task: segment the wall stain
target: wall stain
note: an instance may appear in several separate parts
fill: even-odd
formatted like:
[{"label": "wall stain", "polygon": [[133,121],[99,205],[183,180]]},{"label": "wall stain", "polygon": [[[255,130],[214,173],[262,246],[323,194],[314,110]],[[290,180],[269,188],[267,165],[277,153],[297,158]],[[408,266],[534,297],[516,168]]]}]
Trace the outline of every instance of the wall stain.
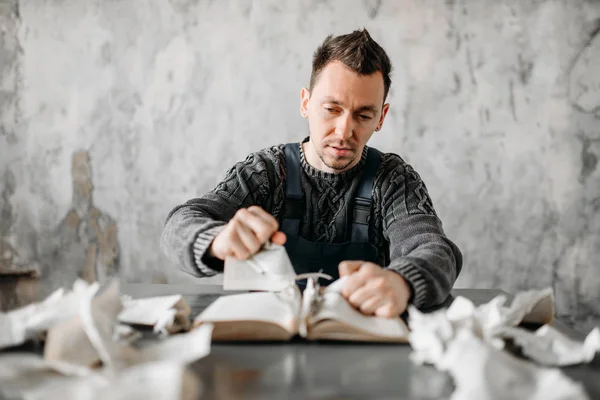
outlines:
[{"label": "wall stain", "polygon": [[522,55],[520,53],[518,56],[518,72],[520,80],[520,81],[523,85],[527,85],[530,80],[532,72],[533,67],[533,63],[529,61],[525,61]]},{"label": "wall stain", "polygon": [[68,266],[71,269],[75,268],[79,276],[89,282],[98,281],[102,283],[118,275],[120,267],[119,257],[120,253],[117,226],[113,218],[93,205],[93,191],[92,174],[89,155],[87,151],[80,151],[73,154],[72,161],[72,178],[73,182],[72,207],[63,218],[56,231],[56,245],[54,253],[54,267],[59,268],[66,263],[76,264]]},{"label": "wall stain", "polygon": [[600,35],[595,28],[594,35],[577,56],[571,68],[568,73],[569,83],[569,100],[573,108],[585,113],[595,115],[600,118],[600,80],[598,80],[597,64],[600,60]]},{"label": "wall stain", "polygon": [[365,5],[368,9],[368,12],[369,18],[374,19],[378,14],[380,10],[382,2],[381,0],[365,0]]},{"label": "wall stain", "polygon": [[580,135],[578,137],[582,144],[581,157],[581,168],[579,180],[583,184],[591,174],[596,170],[598,162],[598,156],[590,150],[592,144],[592,140],[584,136]]},{"label": "wall stain", "polygon": [[6,278],[8,276],[23,276],[38,277],[40,272],[37,263],[27,260],[23,260],[15,246],[11,242],[11,232],[14,221],[11,200],[12,195],[15,193],[16,185],[16,180],[14,175],[10,169],[6,169],[4,175],[4,187],[0,196],[2,200],[2,206],[0,210],[0,277]]},{"label": "wall stain", "polygon": [[514,94],[514,84],[512,80],[513,79],[509,80],[509,102],[512,115],[515,122],[517,121],[516,108]]}]

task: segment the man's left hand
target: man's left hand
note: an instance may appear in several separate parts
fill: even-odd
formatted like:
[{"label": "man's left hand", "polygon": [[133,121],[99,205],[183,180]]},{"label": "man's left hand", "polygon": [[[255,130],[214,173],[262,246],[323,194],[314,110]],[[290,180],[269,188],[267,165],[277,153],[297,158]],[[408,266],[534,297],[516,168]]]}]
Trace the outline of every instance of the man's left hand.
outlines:
[{"label": "man's left hand", "polygon": [[350,303],[364,314],[390,318],[397,317],[406,310],[411,294],[411,288],[401,275],[393,271],[383,269],[374,263],[362,261],[345,261],[339,264],[339,271],[340,277],[349,276],[341,293]]}]

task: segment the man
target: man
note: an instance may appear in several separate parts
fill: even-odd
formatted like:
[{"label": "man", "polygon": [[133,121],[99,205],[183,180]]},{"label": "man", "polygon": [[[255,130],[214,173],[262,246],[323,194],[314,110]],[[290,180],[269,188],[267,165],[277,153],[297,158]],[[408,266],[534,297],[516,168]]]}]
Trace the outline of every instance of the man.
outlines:
[{"label": "man", "polygon": [[410,301],[421,309],[437,305],[445,300],[461,269],[462,256],[458,248],[445,236],[424,184],[417,173],[397,155],[382,153],[366,146],[373,133],[381,129],[390,105],[385,102],[390,86],[391,63],[386,53],[365,30],[335,37],[329,36],[315,52],[309,88],[301,91],[300,114],[308,120],[310,136],[301,143],[275,146],[249,155],[246,160],[235,165],[215,189],[174,209],[168,217],[161,240],[162,248],[170,259],[195,276],[212,276],[223,269],[223,260],[228,256],[245,259],[257,252],[268,241],[285,245],[297,273],[322,270],[334,276],[348,276],[342,295],[363,314],[393,317],[403,313]]}]

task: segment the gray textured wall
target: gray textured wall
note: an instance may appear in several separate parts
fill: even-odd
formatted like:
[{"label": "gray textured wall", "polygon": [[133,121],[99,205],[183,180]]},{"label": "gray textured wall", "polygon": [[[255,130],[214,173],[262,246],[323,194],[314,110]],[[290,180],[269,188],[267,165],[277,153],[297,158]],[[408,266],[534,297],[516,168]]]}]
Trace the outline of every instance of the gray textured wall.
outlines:
[{"label": "gray textured wall", "polygon": [[308,128],[298,112],[300,88],[309,81],[311,53],[328,33],[345,33],[364,25],[388,51],[395,68],[387,122],[371,143],[385,151],[397,152],[414,165],[425,180],[448,233],[464,250],[466,264],[457,286],[504,288],[509,291],[554,285],[559,312],[579,318],[600,315],[600,172],[597,168],[600,140],[600,3],[596,1],[438,0],[366,1],[243,1],[159,0],[153,2],[88,0],[2,0],[0,7],[1,128],[0,133],[0,240],[5,264],[37,265],[44,279],[62,280],[74,274],[119,274],[129,281],[177,281],[185,279],[159,252],[157,242],[168,209],[213,187],[233,163],[261,147],[302,138]]}]

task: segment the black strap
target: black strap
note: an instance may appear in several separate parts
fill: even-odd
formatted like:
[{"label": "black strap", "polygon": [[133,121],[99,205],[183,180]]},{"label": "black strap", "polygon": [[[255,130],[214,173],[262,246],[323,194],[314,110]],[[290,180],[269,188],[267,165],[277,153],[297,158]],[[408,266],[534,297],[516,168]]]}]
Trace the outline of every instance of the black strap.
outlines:
[{"label": "black strap", "polygon": [[[289,143],[284,146],[286,170],[286,175],[285,190],[286,198],[284,216],[281,229],[287,235],[291,235],[298,236],[299,232],[300,222],[304,209],[304,202],[301,185],[300,176],[301,172],[300,153],[300,143]],[[370,216],[372,203],[372,195],[374,183],[377,171],[381,161],[382,153],[370,146],[367,150],[367,156],[365,170],[362,180],[357,192],[353,205],[351,242],[368,242],[369,237],[368,230]]]},{"label": "black strap", "polygon": [[351,240],[353,242],[367,242],[369,238],[368,229],[372,203],[372,195],[374,183],[377,171],[381,162],[382,153],[376,149],[369,147],[367,151],[367,156],[365,170],[363,177],[353,204],[353,214]]},{"label": "black strap", "polygon": [[300,143],[289,143],[284,146],[286,170],[285,192],[286,198],[284,219],[282,225],[282,231],[288,235],[293,235],[297,236],[299,233],[300,220],[302,216],[304,205],[300,177],[301,170],[300,155]]}]

